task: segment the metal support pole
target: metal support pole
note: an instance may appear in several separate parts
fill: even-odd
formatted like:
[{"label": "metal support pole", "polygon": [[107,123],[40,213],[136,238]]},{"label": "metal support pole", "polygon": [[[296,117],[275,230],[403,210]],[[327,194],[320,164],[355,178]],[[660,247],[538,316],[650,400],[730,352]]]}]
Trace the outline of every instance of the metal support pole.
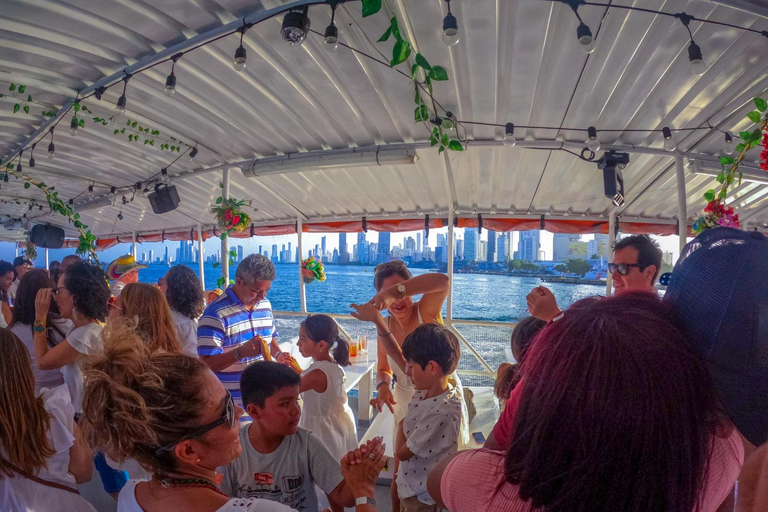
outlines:
[{"label": "metal support pole", "polygon": [[[614,208],[609,214],[609,225],[608,256],[609,262],[613,262],[613,255],[615,242],[616,238],[616,232],[615,228],[616,224],[616,211]],[[612,273],[608,272],[607,276],[606,285],[606,296],[611,296],[612,292]]]},{"label": "metal support pole", "polygon": [[202,232],[201,225],[197,224],[198,252],[199,278],[201,283],[201,287],[205,290],[206,289],[205,285],[204,264],[204,252]]},{"label": "metal support pole", "polygon": [[[225,237],[221,239],[221,259],[220,263],[222,275],[224,282],[222,286],[222,290],[226,289],[229,284],[229,237]],[[229,199],[230,181],[230,169],[224,169],[223,172],[222,182],[223,186],[222,191],[222,195],[223,199]]]},{"label": "metal support pole", "polygon": [[303,243],[302,230],[303,232],[303,224],[301,216],[297,216],[297,238],[298,258],[297,262],[299,278],[300,298],[301,309],[302,313],[307,313],[306,296],[306,291],[302,273]]},{"label": "metal support pole", "polygon": [[448,219],[448,243],[447,266],[447,274],[449,278],[449,288],[447,297],[446,314],[446,322],[450,325],[452,318],[452,304],[453,284],[454,262],[454,215],[453,208],[449,208]]},{"label": "metal support pole", "polygon": [[132,233],[132,254],[135,260],[136,258],[137,260],[137,234],[134,230]]},{"label": "metal support pole", "polygon": [[685,171],[684,160],[682,156],[675,156],[676,170],[678,205],[678,229],[680,253],[682,254],[683,249],[687,242],[687,207],[686,192]]},{"label": "metal support pole", "polygon": [[45,248],[45,268],[48,269],[49,269],[50,264],[49,263],[49,249],[47,248]]}]

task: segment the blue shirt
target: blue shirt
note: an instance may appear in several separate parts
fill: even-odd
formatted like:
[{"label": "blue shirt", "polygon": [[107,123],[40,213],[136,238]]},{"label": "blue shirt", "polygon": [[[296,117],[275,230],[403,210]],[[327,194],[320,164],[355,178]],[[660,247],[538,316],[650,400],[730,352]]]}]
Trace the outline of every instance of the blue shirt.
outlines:
[{"label": "blue shirt", "polygon": [[[231,288],[227,288],[224,293],[208,306],[199,320],[197,333],[198,341],[197,354],[202,357],[220,355],[234,350],[259,335],[268,343],[278,336],[270,302],[265,298],[249,310],[234,293]],[[259,356],[254,358],[246,358],[215,374],[239,405],[243,406],[240,388],[240,378],[242,373],[249,364],[263,358]]]}]

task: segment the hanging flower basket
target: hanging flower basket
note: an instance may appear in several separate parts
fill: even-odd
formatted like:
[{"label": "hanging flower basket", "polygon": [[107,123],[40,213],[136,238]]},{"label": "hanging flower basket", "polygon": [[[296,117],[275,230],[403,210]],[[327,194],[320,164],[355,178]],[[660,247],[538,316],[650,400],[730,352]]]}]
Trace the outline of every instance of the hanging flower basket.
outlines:
[{"label": "hanging flower basket", "polygon": [[311,257],[302,261],[302,277],[305,284],[309,284],[315,281],[324,281],[326,277],[323,264],[318,260],[313,257]]},{"label": "hanging flower basket", "polygon": [[[232,197],[225,199],[221,196],[216,199],[216,204],[212,206],[211,211],[215,216],[218,226],[222,231],[220,238],[226,238],[233,231],[240,232],[245,231],[251,225],[251,219],[243,210],[244,207],[251,206],[251,200],[238,200]],[[222,183],[219,187],[223,187]]]}]

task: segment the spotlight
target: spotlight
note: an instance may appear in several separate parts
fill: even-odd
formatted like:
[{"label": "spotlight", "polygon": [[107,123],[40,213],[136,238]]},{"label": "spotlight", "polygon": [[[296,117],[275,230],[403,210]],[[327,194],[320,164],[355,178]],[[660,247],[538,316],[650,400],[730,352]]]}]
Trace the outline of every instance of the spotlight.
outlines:
[{"label": "spotlight", "polygon": [[591,151],[595,152],[599,151],[600,147],[601,147],[600,143],[597,139],[597,132],[595,127],[591,126],[588,129],[588,137],[586,141],[587,148]]},{"label": "spotlight", "polygon": [[594,41],[591,30],[588,25],[583,22],[582,21],[577,29],[577,37],[583,51],[587,54],[591,54],[594,50]]},{"label": "spotlight", "polygon": [[285,15],[281,30],[281,35],[284,41],[290,46],[301,45],[304,41],[310,28],[310,20],[308,17],[308,6],[304,6],[293,9]]},{"label": "spotlight", "polygon": [[161,171],[161,175],[160,182],[165,185],[168,185],[170,182],[170,178],[167,173],[167,169],[163,168]]},{"label": "spotlight", "polygon": [[72,118],[70,125],[70,133],[72,136],[76,136],[78,132],[79,124],[76,115]]},{"label": "spotlight", "polygon": [[244,34],[247,29],[247,26],[244,26],[239,30],[241,34],[240,39],[240,44],[236,51],[234,55],[233,66],[236,71],[240,72],[244,70],[246,66],[246,61],[247,57],[246,50],[243,45],[243,40]]},{"label": "spotlight", "polygon": [[606,151],[598,162],[598,168],[603,171],[604,185],[604,190],[605,196],[611,199],[614,206],[619,207],[623,205],[625,201],[624,192],[624,182],[621,172],[628,164],[630,160],[628,153],[622,153],[614,151]]},{"label": "spotlight", "polygon": [[504,146],[509,147],[514,147],[516,144],[516,139],[514,135],[514,123],[506,123],[505,130],[505,134],[503,142]]},{"label": "spotlight", "polygon": [[326,28],[325,32],[324,43],[324,49],[330,53],[335,52],[338,48],[338,29],[332,20],[330,25]]},{"label": "spotlight", "polygon": [[724,141],[724,145],[723,150],[726,155],[730,155],[734,153],[735,149],[735,146],[732,134],[729,132],[725,132]]},{"label": "spotlight", "polygon": [[454,46],[459,42],[460,38],[457,19],[451,12],[450,5],[450,0],[446,0],[448,12],[443,21],[443,26],[442,41],[448,46]]},{"label": "spotlight", "polygon": [[198,149],[195,147],[193,147],[190,151],[188,157],[189,155],[189,159],[192,160],[196,157],[198,153]]},{"label": "spotlight", "polygon": [[689,58],[691,65],[691,69],[694,74],[698,76],[702,76],[706,72],[707,66],[703,59],[702,53],[700,48],[692,39],[688,49]]},{"label": "spotlight", "polygon": [[671,129],[665,126],[662,130],[664,140],[664,148],[669,151],[673,151],[676,149],[676,145],[672,137]]}]

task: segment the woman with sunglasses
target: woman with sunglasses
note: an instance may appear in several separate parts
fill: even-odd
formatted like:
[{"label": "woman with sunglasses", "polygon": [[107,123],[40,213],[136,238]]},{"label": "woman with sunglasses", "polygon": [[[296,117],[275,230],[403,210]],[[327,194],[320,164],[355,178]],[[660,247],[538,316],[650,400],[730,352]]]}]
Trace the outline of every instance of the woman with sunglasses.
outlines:
[{"label": "woman with sunglasses", "polygon": [[[86,387],[82,433],[92,446],[118,461],[123,461],[130,457],[139,462],[153,477],[147,482],[132,481],[123,488],[118,500],[118,512],[230,512],[246,510],[257,512],[291,512],[291,508],[275,502],[258,499],[231,499],[217,488],[216,468],[226,465],[241,454],[238,421],[243,412],[215,375],[200,360],[186,355],[160,352],[151,353],[135,334],[122,327],[105,334],[105,350],[102,356],[91,359],[86,368]],[[372,485],[375,474],[370,482],[354,481],[363,485]],[[382,460],[368,462],[369,466]]]}]

